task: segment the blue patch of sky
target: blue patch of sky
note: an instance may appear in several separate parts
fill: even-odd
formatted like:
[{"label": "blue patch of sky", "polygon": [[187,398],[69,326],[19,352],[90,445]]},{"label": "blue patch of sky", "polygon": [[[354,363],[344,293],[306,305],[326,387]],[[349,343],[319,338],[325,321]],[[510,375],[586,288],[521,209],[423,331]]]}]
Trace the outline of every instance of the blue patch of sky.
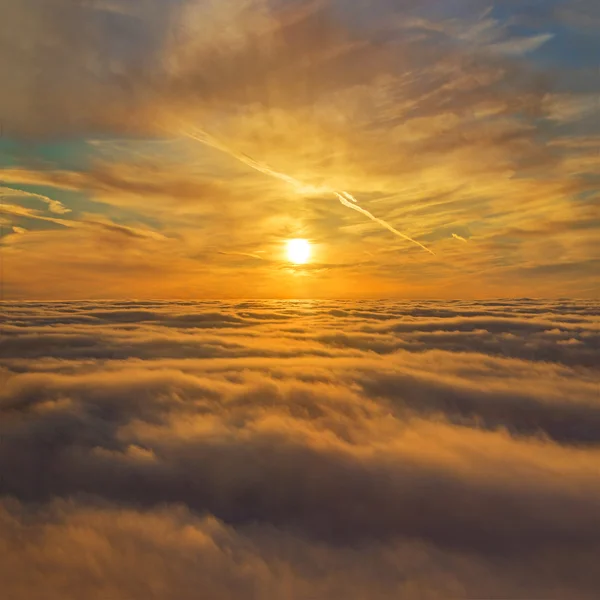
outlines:
[{"label": "blue patch of sky", "polygon": [[16,216],[10,215],[10,225],[5,225],[0,228],[0,238],[15,234],[14,233],[12,226],[23,228],[29,231],[36,231],[59,230],[64,229],[66,226],[57,223],[24,216]]},{"label": "blue patch of sky", "polygon": [[[77,140],[45,141],[28,141],[4,138],[0,140],[0,181],[2,168],[18,168],[42,170],[58,170],[86,172],[101,153],[96,144],[83,139]],[[70,190],[47,185],[13,183],[3,183],[4,187],[42,195],[61,202],[71,212],[54,216],[69,220],[81,218],[85,213],[98,214],[110,219],[115,223],[124,225],[134,223],[145,225],[159,230],[160,225],[157,220],[121,207],[115,207],[95,200],[85,191]],[[131,155],[127,149],[139,148],[144,151],[144,143],[159,140],[131,138],[113,141],[125,144],[125,149],[121,152],[115,149],[114,153],[117,157],[135,159],[135,154]],[[44,210],[43,202],[34,198],[18,197],[14,201],[23,206]],[[61,226],[37,221],[33,229],[57,228]],[[95,138],[105,142],[111,143],[113,138]]]},{"label": "blue patch of sky", "polygon": [[[93,149],[85,140],[34,142],[18,140],[2,139],[0,143],[0,168],[48,169],[53,170],[85,171],[89,166]],[[76,218],[79,213],[93,210],[98,203],[94,203],[85,192],[60,189],[55,187],[43,185],[12,183],[5,183],[5,187],[41,195],[59,201],[72,211],[63,215],[53,215],[68,219]],[[14,199],[20,205],[38,209],[44,208],[39,199],[19,197]]]},{"label": "blue patch of sky", "polygon": [[[455,18],[473,17],[473,0],[431,0],[427,2],[415,2],[412,6],[399,4],[397,0],[354,0],[350,2],[346,0],[333,0],[330,4],[333,14],[338,21],[350,27],[366,27],[386,25],[390,18],[396,15],[411,15],[434,20],[443,20]],[[483,13],[485,8],[482,3],[476,3],[479,12]]]},{"label": "blue patch of sky", "polygon": [[[53,216],[65,219],[74,219],[86,212],[99,212],[104,205],[93,201],[84,193],[78,191],[66,190],[44,185],[26,184],[6,184],[4,187],[41,195],[51,199],[61,202],[70,212],[62,214],[54,214]],[[15,197],[16,202],[20,205],[39,210],[47,209],[47,205],[41,200],[34,197]],[[6,196],[11,196],[8,191]]]},{"label": "blue patch of sky", "polygon": [[[79,220],[84,219],[86,215],[99,215],[121,225],[131,225],[135,224],[144,225],[156,230],[162,229],[160,221],[126,208],[114,206],[96,201],[88,195],[82,192],[55,188],[49,186],[25,184],[21,185],[4,185],[8,187],[42,195],[54,200],[60,201],[70,212],[62,214],[50,213],[43,201],[34,197],[21,197],[15,198],[17,204],[38,210],[45,210],[46,215],[66,220]],[[40,228],[48,228],[51,224],[45,225]]]},{"label": "blue patch of sky", "polygon": [[540,68],[578,68],[594,66],[598,66],[600,53],[600,37],[582,29],[574,28],[561,18],[561,9],[569,9],[572,4],[569,0],[521,0],[517,2],[495,2],[490,16],[500,21],[508,24],[509,30],[513,35],[525,37],[547,33],[552,34],[552,38],[528,55]]},{"label": "blue patch of sky", "polygon": [[31,141],[2,138],[0,142],[0,168],[40,168],[63,169],[74,171],[85,171],[89,166],[93,152],[93,147],[88,144],[86,140],[52,141]]},{"label": "blue patch of sky", "polygon": [[162,231],[164,228],[164,222],[156,218],[152,218],[146,214],[125,208],[98,203],[96,203],[97,209],[93,212],[100,213],[114,223],[118,225],[129,226],[144,226],[156,231]]}]

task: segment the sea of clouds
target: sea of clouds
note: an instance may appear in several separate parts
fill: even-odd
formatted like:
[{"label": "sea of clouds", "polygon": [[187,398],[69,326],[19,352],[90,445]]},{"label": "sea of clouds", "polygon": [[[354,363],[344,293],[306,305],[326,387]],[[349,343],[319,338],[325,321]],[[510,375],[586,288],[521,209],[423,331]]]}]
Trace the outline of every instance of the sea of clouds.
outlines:
[{"label": "sea of clouds", "polygon": [[520,301],[444,302],[345,302],[321,301],[4,303],[0,339],[0,594],[4,600],[83,598],[87,600],[176,599],[323,600],[465,598],[596,598],[600,584],[597,561],[600,551],[600,308],[594,301]]}]

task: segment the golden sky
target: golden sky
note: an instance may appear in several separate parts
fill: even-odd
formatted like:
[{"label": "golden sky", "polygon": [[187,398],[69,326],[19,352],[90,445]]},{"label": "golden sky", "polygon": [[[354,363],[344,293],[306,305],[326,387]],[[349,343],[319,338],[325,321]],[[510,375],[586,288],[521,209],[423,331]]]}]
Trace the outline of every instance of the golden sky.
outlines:
[{"label": "golden sky", "polygon": [[[600,159],[598,42],[594,34],[600,15],[594,1],[491,3],[476,0],[450,2],[205,0],[0,1],[4,25],[0,30],[0,115],[4,131],[0,144],[1,218],[4,297],[13,299],[140,298],[487,297],[598,296],[600,268],[598,190]],[[286,242],[303,238],[311,243],[311,259],[296,266],[287,259]],[[381,221],[419,244],[392,232]]]}]

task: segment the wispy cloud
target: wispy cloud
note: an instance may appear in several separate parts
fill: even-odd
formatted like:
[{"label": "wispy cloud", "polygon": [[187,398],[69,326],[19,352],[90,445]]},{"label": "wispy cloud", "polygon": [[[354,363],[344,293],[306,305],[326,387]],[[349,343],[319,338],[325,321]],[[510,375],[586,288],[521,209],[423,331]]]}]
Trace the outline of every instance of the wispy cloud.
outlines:
[{"label": "wispy cloud", "polygon": [[[596,80],[574,45],[571,58],[561,50],[564,36],[575,35],[558,10],[513,4],[504,11],[477,0],[440,9],[431,4],[373,2],[368,12],[327,2],[268,5],[262,2],[145,2],[73,3],[68,7],[54,0],[42,11],[38,0],[28,0],[5,10],[22,32],[2,31],[0,42],[15,51],[0,66],[7,91],[0,100],[8,135],[32,142],[54,136],[88,138],[85,161],[39,149],[4,166],[0,175],[11,187],[45,186],[39,193],[53,199],[48,216],[82,220],[112,223],[170,238],[171,273],[163,272],[166,289],[180,290],[206,266],[215,279],[204,291],[207,296],[237,289],[239,294],[343,296],[355,293],[416,296],[499,295],[505,288],[517,295],[590,295],[599,283],[593,268],[598,224],[590,210],[597,193],[597,149],[594,126]],[[289,237],[308,237],[318,244],[314,266],[301,288],[289,278],[282,282],[281,246]],[[41,254],[63,246],[60,233],[37,234],[12,254],[13,272],[28,271]],[[269,258],[252,265],[251,279],[260,285],[239,286],[247,271],[222,252],[248,252]],[[116,275],[110,287],[135,296],[153,284]],[[530,235],[551,217],[553,222],[589,224],[575,231],[552,229],[547,237]],[[58,279],[72,281],[74,295],[88,275],[74,269]],[[451,234],[478,239],[466,253]],[[344,278],[319,268],[325,264],[346,265]],[[143,273],[152,259],[141,252],[137,260]],[[534,284],[524,273],[532,269],[541,274]],[[419,244],[444,260],[434,260],[418,248]],[[570,7],[578,13],[588,14],[588,4]],[[96,247],[92,247],[89,265],[97,265]],[[191,133],[205,142],[201,145],[185,136]],[[585,49],[594,41],[582,32]],[[563,265],[550,275],[547,264]],[[568,276],[569,264],[580,280]]]},{"label": "wispy cloud", "polygon": [[61,215],[69,213],[71,210],[65,206],[58,200],[39,194],[18,189],[4,187],[0,187],[0,197],[7,198],[33,198],[47,204],[49,212]]}]

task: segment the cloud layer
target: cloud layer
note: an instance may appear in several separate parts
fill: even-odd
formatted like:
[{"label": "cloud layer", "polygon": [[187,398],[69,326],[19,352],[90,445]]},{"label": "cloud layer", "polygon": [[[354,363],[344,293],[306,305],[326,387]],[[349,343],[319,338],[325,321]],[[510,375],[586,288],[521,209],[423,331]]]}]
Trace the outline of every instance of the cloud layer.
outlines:
[{"label": "cloud layer", "polygon": [[196,598],[199,590],[214,598],[391,598],[553,597],[594,598],[599,582],[592,562],[600,549],[600,489],[599,306],[592,302],[522,300],[474,303],[344,302],[145,302],[4,304],[5,321],[0,342],[0,543],[5,557],[0,572],[6,598]]}]

